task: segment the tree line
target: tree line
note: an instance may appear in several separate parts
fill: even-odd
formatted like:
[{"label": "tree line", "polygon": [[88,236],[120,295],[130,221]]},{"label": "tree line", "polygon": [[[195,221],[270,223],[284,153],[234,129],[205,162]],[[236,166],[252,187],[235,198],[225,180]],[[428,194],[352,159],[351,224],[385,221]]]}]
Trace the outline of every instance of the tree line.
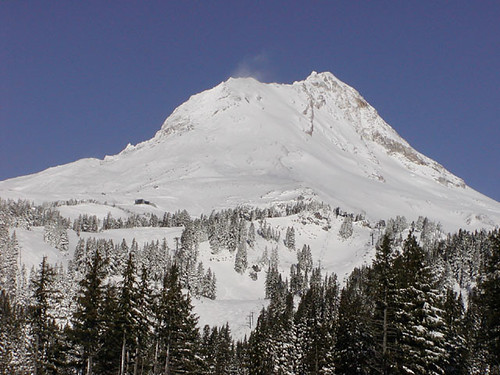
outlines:
[{"label": "tree line", "polygon": [[[271,302],[267,309],[262,310],[256,328],[248,339],[238,344],[242,354],[239,362],[244,364],[243,374],[500,374],[500,233],[495,231],[488,234],[483,242],[484,256],[478,266],[479,272],[475,285],[465,296],[448,287],[449,279],[443,277],[443,271],[435,253],[425,251],[411,232],[400,248],[394,245],[394,239],[386,233],[377,246],[375,258],[371,266],[355,269],[349,277],[344,287],[340,288],[335,275],[322,277],[320,268],[313,269],[308,280],[308,289],[294,288],[292,283],[275,276],[271,278],[271,285],[266,284]],[[457,238],[453,236],[449,240],[456,243]],[[458,236],[465,237],[462,231]],[[273,273],[271,266],[268,275]]]}]

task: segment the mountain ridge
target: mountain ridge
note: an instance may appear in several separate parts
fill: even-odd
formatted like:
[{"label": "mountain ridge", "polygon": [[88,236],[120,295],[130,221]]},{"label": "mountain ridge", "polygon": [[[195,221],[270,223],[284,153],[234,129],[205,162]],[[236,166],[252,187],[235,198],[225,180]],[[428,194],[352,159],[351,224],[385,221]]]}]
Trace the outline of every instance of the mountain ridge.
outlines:
[{"label": "mountain ridge", "polygon": [[72,199],[95,199],[125,205],[141,197],[152,201],[164,210],[187,209],[195,214],[242,204],[264,204],[308,194],[333,205],[340,206],[354,212],[364,212],[373,219],[381,219],[401,214],[430,216],[452,229],[462,226],[496,226],[500,221],[500,204],[476,192],[438,163],[415,150],[399,135],[355,89],[337,79],[333,74],[312,72],[305,80],[289,84],[261,83],[252,78],[231,78],[213,88],[192,96],[168,117],[153,138],[133,146],[129,145],[118,154],[100,159],[84,159],[35,174],[0,182],[0,196],[49,200]]}]

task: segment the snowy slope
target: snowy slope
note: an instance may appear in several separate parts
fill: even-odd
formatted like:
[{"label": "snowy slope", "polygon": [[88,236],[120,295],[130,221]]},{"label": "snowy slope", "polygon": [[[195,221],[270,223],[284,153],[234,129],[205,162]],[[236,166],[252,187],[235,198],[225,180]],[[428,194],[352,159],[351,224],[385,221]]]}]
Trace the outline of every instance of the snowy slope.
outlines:
[{"label": "snowy slope", "polygon": [[500,204],[467,187],[461,179],[453,175],[437,163],[417,152],[380,118],[375,110],[355,90],[328,73],[313,73],[306,80],[289,85],[261,83],[251,78],[230,79],[212,89],[193,96],[173,112],[152,139],[134,146],[130,145],[118,155],[108,156],[104,160],[84,159],[35,174],[0,182],[0,196],[4,198],[29,198],[38,202],[67,199],[89,199],[116,204],[119,209],[126,211],[139,209],[132,204],[136,198],[144,198],[154,203],[158,212],[186,209],[193,215],[245,203],[256,205],[292,199],[300,195],[313,197],[352,212],[364,212],[371,221],[405,214],[411,221],[422,215],[442,223],[445,229],[492,227],[500,224]]},{"label": "snowy slope", "polygon": [[[199,259],[206,269],[210,268],[215,274],[217,279],[217,300],[202,298],[192,300],[195,312],[199,317],[200,329],[206,324],[221,326],[229,322],[234,339],[241,339],[251,331],[262,308],[269,303],[265,298],[265,276],[268,264],[262,259],[265,252],[269,257],[273,249],[277,249],[279,269],[284,279],[289,277],[290,266],[297,263],[297,251],[286,247],[283,241],[267,240],[258,235],[254,247],[248,247],[248,269],[241,275],[234,270],[235,253],[227,250],[214,254],[210,248],[208,240],[199,244]],[[356,266],[370,263],[375,249],[370,238],[373,231],[375,243],[380,233],[360,222],[353,223],[353,235],[347,239],[340,238],[339,231],[343,220],[342,216],[336,217],[330,210],[326,209],[320,212],[322,216],[319,220],[313,213],[306,211],[300,214],[266,219],[267,224],[281,234],[281,239],[285,238],[286,228],[294,226],[296,249],[300,250],[303,245],[310,245],[314,267],[320,266],[324,274],[337,274],[341,284]],[[69,253],[61,252],[44,242],[44,227],[33,227],[29,229],[15,228],[21,251],[20,262],[24,264],[28,271],[41,263],[42,257],[46,256],[50,263],[67,265],[80,238],[86,239],[91,238],[110,240],[119,245],[123,239],[130,245],[134,238],[141,249],[145,243],[166,239],[167,245],[171,250],[175,249],[175,239],[181,236],[183,228],[143,227],[105,230],[96,233],[82,232],[78,235],[72,229],[68,230],[69,238]],[[261,266],[255,280],[249,276],[254,265]],[[97,215],[104,208],[92,205],[82,205],[87,208],[94,208]],[[249,317],[253,314],[254,320],[252,325]],[[258,229],[259,223],[255,220],[254,224]]]}]

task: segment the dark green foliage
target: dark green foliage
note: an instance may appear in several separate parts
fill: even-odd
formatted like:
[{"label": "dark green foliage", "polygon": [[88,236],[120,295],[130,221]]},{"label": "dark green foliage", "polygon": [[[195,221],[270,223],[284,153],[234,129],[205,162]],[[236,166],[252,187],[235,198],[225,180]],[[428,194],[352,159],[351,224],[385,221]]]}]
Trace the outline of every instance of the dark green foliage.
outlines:
[{"label": "dark green foliage", "polygon": [[199,342],[199,333],[196,327],[197,322],[197,318],[192,312],[192,308],[189,296],[182,293],[178,270],[175,264],[165,276],[162,290],[155,309],[157,324],[156,339],[159,346],[158,360],[155,362],[156,370],[163,368],[166,373],[179,374],[195,374],[200,369],[201,365],[200,361],[197,355]]},{"label": "dark green foliage", "polygon": [[269,352],[270,348],[269,343],[269,339],[271,336],[271,326],[266,315],[266,311],[262,310],[257,322],[256,328],[252,333],[249,339],[248,344],[247,361],[249,374],[254,375],[265,375],[273,373],[273,368],[272,359]]},{"label": "dark green foliage", "polygon": [[396,316],[398,308],[398,285],[397,283],[398,271],[397,265],[398,261],[397,255],[393,252],[391,236],[385,234],[376,248],[376,252],[370,276],[370,294],[373,305],[373,315],[371,327],[371,334],[376,345],[373,349],[375,355],[372,361],[374,367],[383,373],[389,373],[391,369],[395,367],[396,363],[396,354],[398,351],[398,340],[400,335],[397,325]]},{"label": "dark green foliage", "polygon": [[355,269],[350,276],[345,287],[340,292],[339,314],[335,347],[336,357],[336,371],[340,374],[369,374],[374,365],[375,359],[375,348],[380,348],[380,345],[375,346],[373,333],[372,322],[370,314],[373,305],[369,300],[366,290],[367,282],[367,269]]},{"label": "dark green foliage", "polygon": [[100,331],[97,344],[98,349],[93,359],[94,366],[93,371],[97,374],[107,375],[118,374],[118,370],[120,366],[122,339],[120,328],[118,294],[117,288],[113,287],[106,287],[103,292],[103,297],[99,320],[100,322]]},{"label": "dark green foliage", "polygon": [[449,354],[448,364],[445,369],[445,372],[449,374],[467,374],[468,372],[467,368],[468,356],[466,339],[467,335],[465,321],[465,310],[463,304],[461,295],[456,295],[451,289],[447,289],[443,310],[444,310],[443,318],[444,318],[447,329],[445,336],[446,349]]},{"label": "dark green foliage", "polygon": [[[133,215],[125,221],[107,216],[102,223],[103,229],[139,226],[183,226],[184,230],[173,257],[165,242],[152,241],[140,248],[136,240],[116,246],[110,241],[89,238],[78,242],[68,279],[44,260],[34,275],[29,293],[21,271],[17,269],[18,244],[9,227],[39,225],[47,226],[47,240],[52,243],[52,232],[56,227],[63,233],[71,224],[49,208],[38,208],[29,203],[0,201],[0,213],[5,220],[0,227],[0,374],[96,374],[100,375],[221,374],[499,374],[500,320],[500,237],[498,231],[460,232],[441,241],[439,226],[422,217],[410,226],[412,233],[403,241],[408,225],[402,216],[388,222],[387,236],[380,238],[373,264],[353,271],[340,291],[335,277],[323,277],[319,269],[313,269],[311,251],[307,245],[297,252],[297,264],[292,265],[288,281],[281,275],[277,249],[273,249],[271,257],[263,256],[259,266],[267,267],[266,292],[270,305],[263,310],[249,339],[235,344],[232,340],[229,326],[205,327],[201,339],[190,301],[190,295],[215,297],[215,276],[197,260],[197,242],[208,240],[214,252],[224,249],[236,251],[237,271],[245,272],[244,250],[255,245],[255,222],[260,221],[259,234],[269,241],[279,241],[279,230],[265,222],[265,218],[301,212],[305,204],[261,209],[237,208],[193,219],[185,212],[164,215],[162,221],[154,215],[143,216]],[[71,311],[68,301],[59,302],[59,293],[76,293],[67,287],[69,278],[81,282]],[[99,220],[82,216],[73,223],[79,231],[99,229]],[[293,228],[288,228],[284,243],[293,250]],[[454,292],[460,287],[464,297]],[[337,210],[336,214],[353,218]],[[65,326],[71,313],[71,325]],[[469,301],[465,309],[461,301]]]},{"label": "dark green foliage", "polygon": [[477,298],[473,300],[478,306],[485,331],[484,331],[486,363],[492,373],[500,373],[500,231],[494,231],[489,238],[490,244],[489,253],[485,260],[484,273],[485,275],[481,283],[479,284]]},{"label": "dark green foliage", "polygon": [[30,321],[32,340],[32,344],[33,359],[37,374],[56,374],[61,367],[63,367],[66,361],[62,335],[56,323],[51,309],[57,302],[57,292],[54,288],[55,280],[55,271],[47,262],[46,256],[44,257],[37,273],[32,281],[34,290],[33,295],[33,303],[30,309]]},{"label": "dark green foliage", "polygon": [[92,374],[94,367],[94,361],[102,343],[102,337],[104,330],[104,324],[103,313],[105,298],[105,291],[104,280],[106,276],[106,261],[101,257],[100,251],[96,250],[88,267],[88,272],[84,279],[80,282],[80,291],[77,300],[77,308],[73,316],[73,327],[72,334],[75,345],[80,348],[77,355],[79,359],[80,365],[88,374]]},{"label": "dark green foliage", "polygon": [[14,299],[7,294],[5,290],[0,290],[0,375],[7,375],[13,374],[17,371],[30,371],[33,367],[31,359],[25,351],[27,338],[23,329],[27,323],[26,311],[23,307],[15,303]]},{"label": "dark green foliage", "polygon": [[401,371],[434,374],[441,374],[447,366],[448,360],[448,354],[446,350],[445,335],[447,328],[443,316],[443,305],[442,294],[434,287],[430,268],[426,261],[425,255],[422,248],[418,245],[414,236],[410,234],[404,243],[402,255],[396,259],[395,264],[399,271],[398,284],[397,308],[395,318],[401,351],[397,357],[397,366]]}]

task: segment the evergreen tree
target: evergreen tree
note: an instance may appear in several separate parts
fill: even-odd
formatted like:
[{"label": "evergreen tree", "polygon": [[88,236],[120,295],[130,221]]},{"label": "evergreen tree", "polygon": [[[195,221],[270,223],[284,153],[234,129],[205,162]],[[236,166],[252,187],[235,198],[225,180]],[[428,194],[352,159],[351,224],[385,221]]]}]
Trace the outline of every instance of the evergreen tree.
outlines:
[{"label": "evergreen tree", "polygon": [[44,241],[53,246],[57,249],[63,252],[67,252],[69,249],[69,243],[68,234],[66,228],[62,223],[56,222],[51,222],[44,227]]},{"label": "evergreen tree", "polygon": [[7,294],[5,290],[0,290],[0,375],[7,375],[21,373],[31,373],[34,369],[34,363],[28,351],[28,341],[27,333],[25,328],[27,323],[25,309],[21,306],[15,303],[13,298]]},{"label": "evergreen tree", "polygon": [[250,337],[248,343],[248,358],[247,362],[248,366],[248,373],[252,375],[267,375],[273,373],[273,365],[272,358],[269,354],[270,350],[272,349],[269,344],[270,330],[270,323],[266,315],[265,309],[263,309],[260,314],[255,328]]},{"label": "evergreen tree", "polygon": [[83,272],[84,267],[86,260],[86,244],[84,239],[83,238],[79,238],[78,242],[73,255],[73,261],[72,266],[73,264],[74,271],[78,271]]},{"label": "evergreen tree", "polygon": [[489,350],[487,340],[485,340],[486,325],[484,307],[481,296],[477,289],[474,289],[470,295],[464,321],[465,325],[467,352],[466,373],[476,375],[487,374],[489,370]]},{"label": "evergreen tree", "polygon": [[248,243],[251,248],[252,248],[255,246],[256,236],[255,227],[253,222],[251,222],[248,232]]},{"label": "evergreen tree", "polygon": [[10,296],[16,296],[17,286],[17,277],[19,273],[19,246],[15,231],[10,237],[6,226],[2,225],[0,228],[0,261],[2,262],[0,265],[0,288],[4,289]]},{"label": "evergreen tree", "polygon": [[372,324],[372,333],[376,344],[375,355],[373,359],[373,364],[381,373],[386,374],[392,373],[396,365],[396,354],[399,350],[398,345],[399,333],[396,321],[396,315],[398,307],[398,298],[397,271],[394,261],[396,254],[393,253],[391,236],[385,234],[377,246],[370,281],[371,285],[370,290],[374,305],[374,310]]},{"label": "evergreen tree", "polygon": [[232,350],[231,346],[232,342],[231,337],[229,326],[227,323],[225,326],[221,327],[218,332],[216,344],[215,349],[215,361],[214,374],[219,374],[223,375],[228,374],[231,366],[232,354]]},{"label": "evergreen tree", "polygon": [[445,335],[446,350],[449,356],[449,361],[447,366],[445,369],[445,373],[450,374],[455,374],[464,375],[469,373],[466,365],[468,362],[466,337],[465,324],[465,310],[462,301],[462,296],[457,296],[450,288],[446,292],[445,304],[443,308],[444,312],[443,317],[445,321],[447,328]]},{"label": "evergreen tree", "polygon": [[327,278],[325,283],[322,282],[321,273],[319,268],[313,270],[311,278],[312,281],[309,289],[301,299],[294,318],[297,329],[297,334],[299,342],[301,358],[298,369],[298,373],[333,374],[335,370],[334,357],[334,350],[336,338],[335,330],[338,313],[338,288],[336,284],[335,278]]},{"label": "evergreen tree", "polygon": [[216,345],[218,337],[218,331],[216,326],[211,329],[209,325],[205,325],[202,333],[200,345],[200,354],[203,358],[204,368],[202,372],[204,374],[215,374],[216,352]]},{"label": "evergreen tree", "polygon": [[33,288],[33,303],[30,310],[31,334],[33,338],[32,347],[35,370],[37,374],[56,374],[59,367],[64,364],[63,352],[60,351],[61,341],[59,330],[55,322],[55,318],[51,313],[51,306],[57,305],[56,292],[54,289],[55,279],[55,271],[47,262],[46,257],[43,257],[39,270],[32,280]]},{"label": "evergreen tree", "polygon": [[216,299],[216,278],[215,273],[211,272],[211,268],[209,268],[204,278],[204,280],[202,292],[202,296],[212,299]]},{"label": "evergreen tree", "polygon": [[500,373],[500,233],[498,230],[490,235],[490,253],[485,262],[485,275],[484,279],[479,286],[479,292],[481,296],[481,301],[486,331],[486,335],[488,350],[488,361],[491,373]]},{"label": "evergreen tree", "polygon": [[135,265],[132,252],[130,253],[122,276],[122,280],[120,284],[117,308],[117,322],[119,335],[121,339],[120,366],[120,375],[127,373],[127,369],[131,367],[131,363],[136,352],[136,347],[137,329],[139,318],[138,314],[139,309],[136,280],[135,281],[136,274]]},{"label": "evergreen tree", "polygon": [[73,325],[72,336],[75,343],[79,349],[78,356],[80,360],[81,369],[88,375],[92,375],[94,370],[94,360],[99,350],[103,331],[103,313],[105,290],[104,282],[106,275],[105,271],[106,263],[102,257],[99,250],[95,250],[89,265],[87,275],[80,281],[80,290],[77,299],[77,303],[76,310],[73,316]]},{"label": "evergreen tree", "polygon": [[345,240],[352,236],[353,232],[352,217],[351,215],[344,216],[344,220],[340,228],[339,232],[339,236],[343,239]]},{"label": "evergreen tree", "polygon": [[234,268],[237,273],[243,274],[246,270],[248,266],[246,242],[240,242],[238,245],[238,249],[236,253],[235,260]]},{"label": "evergreen tree", "polygon": [[190,288],[192,283],[196,277],[196,267],[198,263],[198,243],[195,231],[192,222],[186,222],[185,227],[181,235],[180,243],[181,243],[180,251],[176,255],[176,261],[177,261],[181,285],[186,288]]},{"label": "evergreen tree", "polygon": [[355,269],[351,274],[340,294],[339,314],[335,347],[336,357],[336,369],[339,374],[369,374],[376,369],[377,373],[389,373],[389,371],[381,370],[379,365],[374,361],[374,350],[375,346],[371,328],[372,321],[371,317],[372,305],[369,299],[367,291],[366,269]]},{"label": "evergreen tree", "polygon": [[299,365],[299,359],[301,355],[297,341],[297,332],[294,320],[294,308],[293,295],[289,293],[278,296],[279,298],[272,300],[267,313],[267,318],[269,321],[268,350],[268,355],[272,362],[273,373],[282,374],[293,374],[297,373]]},{"label": "evergreen tree", "polygon": [[292,264],[290,268],[290,290],[292,294],[301,296],[306,290],[307,286],[306,279],[302,272],[302,270],[299,265],[293,264]]},{"label": "evergreen tree", "polygon": [[295,250],[295,230],[293,226],[287,228],[285,237],[284,242],[285,246],[291,250]]},{"label": "evergreen tree", "polygon": [[192,308],[190,298],[182,293],[177,266],[175,264],[165,276],[162,290],[156,308],[158,354],[156,356],[154,373],[157,374],[162,371],[166,374],[195,374],[200,368],[201,364],[197,353],[199,341],[199,334],[196,326],[197,322],[197,318],[192,312]]},{"label": "evergreen tree", "polygon": [[120,365],[122,344],[122,337],[120,327],[120,317],[118,288],[112,284],[103,289],[103,293],[99,319],[100,323],[100,331],[97,343],[98,348],[93,359],[93,370],[96,374],[103,375],[109,375],[122,374]]},{"label": "evergreen tree", "polygon": [[445,333],[447,328],[443,317],[444,313],[442,309],[443,303],[441,294],[434,286],[430,267],[426,261],[423,249],[418,245],[414,236],[410,234],[404,244],[400,264],[396,263],[396,268],[400,270],[399,281],[399,306],[396,316],[399,332],[400,357],[398,359],[398,369],[404,373],[442,374],[448,363],[448,355],[446,351]]},{"label": "evergreen tree", "polygon": [[151,332],[153,326],[154,306],[154,295],[152,287],[150,285],[150,281],[148,269],[143,265],[137,290],[137,306],[136,325],[135,330],[136,338],[135,342],[134,369],[133,371],[134,375],[145,373],[151,369],[152,357],[152,350],[148,350],[153,347],[154,341]]}]

